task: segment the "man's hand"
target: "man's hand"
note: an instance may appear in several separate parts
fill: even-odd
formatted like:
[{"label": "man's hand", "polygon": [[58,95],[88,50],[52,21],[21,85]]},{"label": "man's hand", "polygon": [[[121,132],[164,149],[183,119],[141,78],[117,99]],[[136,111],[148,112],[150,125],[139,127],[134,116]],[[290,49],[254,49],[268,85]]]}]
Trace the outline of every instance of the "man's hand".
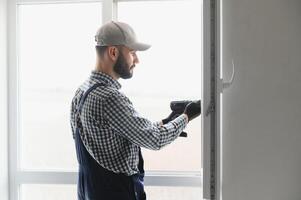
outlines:
[{"label": "man's hand", "polygon": [[194,101],[186,105],[184,112],[184,114],[187,114],[188,118],[189,122],[190,121],[195,118],[199,116],[201,113],[201,103],[199,99],[198,101]]}]

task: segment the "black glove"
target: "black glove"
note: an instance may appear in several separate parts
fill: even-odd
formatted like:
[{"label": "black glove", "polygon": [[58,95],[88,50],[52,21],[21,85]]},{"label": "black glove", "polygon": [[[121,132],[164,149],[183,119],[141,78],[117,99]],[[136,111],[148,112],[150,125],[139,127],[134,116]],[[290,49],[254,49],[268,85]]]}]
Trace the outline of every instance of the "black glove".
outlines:
[{"label": "black glove", "polygon": [[[162,123],[165,124],[166,124],[171,121],[178,117],[180,115],[182,115],[176,112],[174,110],[168,117],[162,120]],[[187,137],[187,133],[183,131],[184,132],[181,132],[179,136],[182,137]]]},{"label": "black glove", "polygon": [[201,114],[201,103],[199,99],[198,101],[194,101],[186,105],[184,112],[188,116],[188,120],[190,121],[195,118]]},{"label": "black glove", "polygon": [[162,123],[165,124],[166,124],[179,116],[180,114],[174,111],[172,111],[168,117],[162,120]]}]

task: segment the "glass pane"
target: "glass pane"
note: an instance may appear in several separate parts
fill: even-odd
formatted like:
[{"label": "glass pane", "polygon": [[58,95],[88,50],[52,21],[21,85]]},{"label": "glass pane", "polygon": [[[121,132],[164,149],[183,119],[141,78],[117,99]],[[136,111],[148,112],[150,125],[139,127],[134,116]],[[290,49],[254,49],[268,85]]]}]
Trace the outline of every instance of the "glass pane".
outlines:
[{"label": "glass pane", "polygon": [[41,184],[42,185],[36,184],[25,184],[21,186],[21,200],[42,200],[40,199],[47,200],[73,200],[77,199],[77,191],[76,185],[61,185]]},{"label": "glass pane", "polygon": [[[76,185],[46,185],[30,184],[28,185],[22,185],[21,190],[21,200],[57,200],[76,199]],[[202,199],[202,187],[147,187],[145,188],[147,195],[147,199],[153,200],[182,200],[186,199],[193,200],[198,200]]]},{"label": "glass pane", "polygon": [[[175,100],[201,99],[202,41],[203,28],[202,25],[202,1],[198,0],[188,0],[186,1],[170,1],[122,2],[118,3],[118,19],[130,24],[136,32],[138,39],[146,43],[150,43],[153,46],[147,51],[138,53],[140,61],[131,80],[121,81],[123,86],[122,88],[132,101],[137,110],[146,117],[154,121],[159,121],[170,114],[169,102]],[[178,138],[175,142],[159,151],[143,150],[145,161],[146,169],[151,170],[194,171],[201,171],[201,117],[189,123],[186,129],[188,133],[188,138]]]},{"label": "glass pane", "polygon": [[200,187],[155,187],[151,186],[153,187],[147,187],[145,188],[147,195],[147,199],[153,200],[199,200],[203,199],[202,196],[202,188]]},{"label": "glass pane", "polygon": [[19,108],[20,119],[19,123],[21,140],[20,141],[21,164],[22,168],[39,169],[75,169],[77,165],[74,145],[69,121],[70,103],[79,82],[87,77],[94,65],[95,57],[94,37],[97,27],[101,25],[101,3],[60,3],[58,4],[22,5],[18,6],[19,25],[18,29],[19,41],[18,63],[19,71]]}]

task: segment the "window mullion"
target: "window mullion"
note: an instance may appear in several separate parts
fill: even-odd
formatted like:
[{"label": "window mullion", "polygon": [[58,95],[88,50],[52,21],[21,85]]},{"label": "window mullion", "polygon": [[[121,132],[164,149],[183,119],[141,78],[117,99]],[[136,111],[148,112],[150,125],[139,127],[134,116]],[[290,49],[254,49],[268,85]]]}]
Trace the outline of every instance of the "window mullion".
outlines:
[{"label": "window mullion", "polygon": [[[145,185],[148,186],[175,186],[198,187],[202,187],[202,178],[201,174],[197,173],[174,173],[174,174],[162,172],[146,172]],[[50,172],[42,171],[44,172],[38,171],[22,171],[17,173],[16,180],[19,184],[77,184],[77,172]]]},{"label": "window mullion", "polygon": [[202,177],[201,173],[193,172],[180,172],[182,173],[176,172],[169,172],[161,171],[163,172],[157,171],[148,171],[146,172],[145,185],[148,186],[168,186],[170,187],[175,186],[196,187],[201,187],[202,185]]},{"label": "window mullion", "polygon": [[102,18],[102,22],[104,23],[108,22],[112,20],[116,20],[117,18],[117,3],[113,0],[104,0],[103,3]]},{"label": "window mullion", "polygon": [[16,118],[18,120],[17,109],[18,102],[17,99],[17,83],[18,85],[17,76],[17,20],[16,9],[17,9],[15,0],[10,0],[12,1],[8,1],[8,103],[8,116],[9,148],[9,180],[10,200],[18,200],[18,186],[19,184],[17,180],[18,179],[17,175],[18,165],[18,140],[17,133],[18,127]]}]

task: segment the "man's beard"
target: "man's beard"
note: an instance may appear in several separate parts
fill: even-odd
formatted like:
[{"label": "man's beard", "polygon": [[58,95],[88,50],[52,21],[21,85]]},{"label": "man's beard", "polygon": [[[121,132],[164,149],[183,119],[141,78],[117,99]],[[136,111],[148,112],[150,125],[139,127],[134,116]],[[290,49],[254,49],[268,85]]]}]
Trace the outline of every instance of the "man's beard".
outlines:
[{"label": "man's beard", "polygon": [[126,61],[123,55],[121,54],[119,54],[119,55],[116,62],[113,67],[113,69],[120,77],[124,79],[128,79],[132,77],[134,75],[131,72],[130,68],[134,67],[134,65],[130,67],[126,62]]}]

